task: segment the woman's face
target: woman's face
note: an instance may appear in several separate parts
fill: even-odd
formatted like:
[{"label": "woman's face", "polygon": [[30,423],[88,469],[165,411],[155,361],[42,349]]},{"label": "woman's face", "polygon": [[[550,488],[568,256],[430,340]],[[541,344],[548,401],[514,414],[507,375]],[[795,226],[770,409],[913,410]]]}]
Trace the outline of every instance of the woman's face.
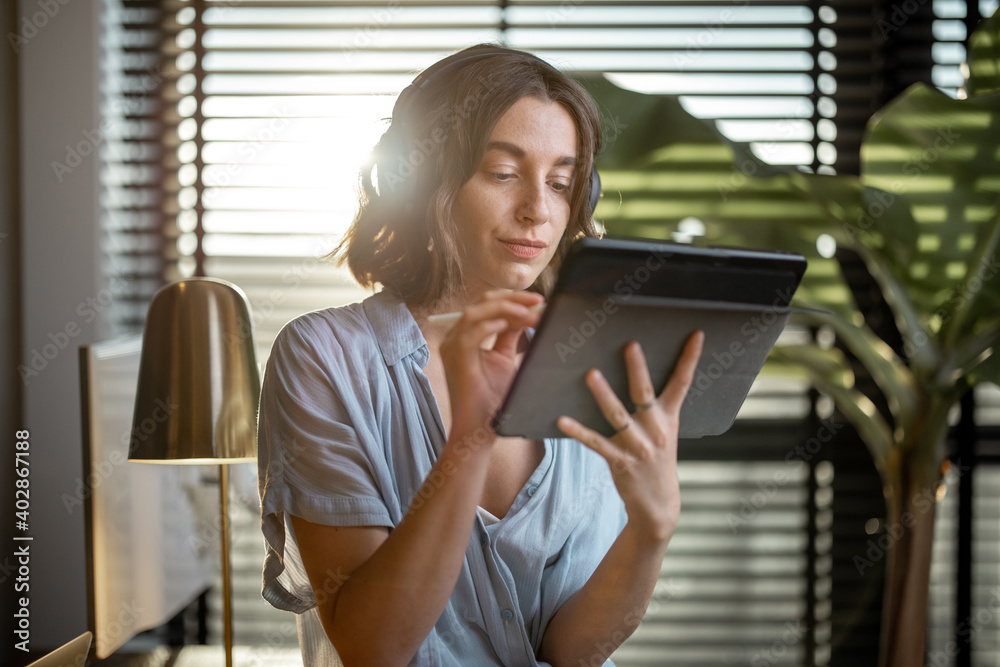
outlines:
[{"label": "woman's face", "polygon": [[460,189],[452,211],[459,237],[466,291],[472,297],[490,289],[522,290],[530,286],[551,260],[566,229],[569,220],[572,185],[576,169],[578,136],[575,123],[566,109],[558,103],[523,97],[501,117],[492,131],[486,151],[475,173]]}]

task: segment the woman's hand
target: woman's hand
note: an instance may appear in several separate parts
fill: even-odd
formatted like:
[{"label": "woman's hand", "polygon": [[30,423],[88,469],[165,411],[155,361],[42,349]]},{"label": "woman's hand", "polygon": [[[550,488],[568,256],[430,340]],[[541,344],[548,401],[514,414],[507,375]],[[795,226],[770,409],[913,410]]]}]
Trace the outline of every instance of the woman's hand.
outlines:
[{"label": "woman's hand", "polygon": [[677,447],[680,410],[692,381],[704,340],[704,334],[700,330],[689,337],[667,385],[659,396],[655,395],[645,357],[638,342],[629,343],[624,350],[630,397],[638,409],[631,415],[600,372],[593,368],[585,379],[604,416],[618,431],[608,439],[569,417],[560,417],[558,424],[562,431],[597,452],[608,461],[617,490],[624,502],[630,526],[654,543],[664,547],[672,535],[680,513],[680,498],[677,471]]},{"label": "woman's hand", "polygon": [[444,365],[450,399],[452,430],[472,432],[484,427],[492,434],[492,419],[510,384],[519,364],[518,345],[525,328],[537,326],[539,314],[530,309],[544,300],[539,293],[498,291],[487,292],[479,302],[467,308],[459,321],[448,333],[441,345],[441,354]]}]

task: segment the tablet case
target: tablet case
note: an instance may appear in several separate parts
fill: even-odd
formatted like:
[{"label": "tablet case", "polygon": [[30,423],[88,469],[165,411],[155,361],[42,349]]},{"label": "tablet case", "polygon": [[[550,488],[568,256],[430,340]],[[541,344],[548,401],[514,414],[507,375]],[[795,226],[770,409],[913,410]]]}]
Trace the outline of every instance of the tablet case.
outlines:
[{"label": "tablet case", "polygon": [[[598,367],[631,413],[634,409],[629,396],[623,353],[626,343],[635,340],[642,345],[657,394],[665,385],[689,335],[699,329],[706,333],[703,351],[680,415],[680,437],[691,438],[724,433],[732,424],[754,380],[793,310],[788,304],[805,270],[805,258],[797,254],[681,246],[659,242],[587,240],[571,253],[506,398],[493,423],[499,435],[535,438],[565,437],[555,424],[560,415],[569,415],[607,436],[614,433],[583,380],[588,369]],[[732,293],[738,300],[719,298]],[[648,259],[660,257],[659,264]]]}]

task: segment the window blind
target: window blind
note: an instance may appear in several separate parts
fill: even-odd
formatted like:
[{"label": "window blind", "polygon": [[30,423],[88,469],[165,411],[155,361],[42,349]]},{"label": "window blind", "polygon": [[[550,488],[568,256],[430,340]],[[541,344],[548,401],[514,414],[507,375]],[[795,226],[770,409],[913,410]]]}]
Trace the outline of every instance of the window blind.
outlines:
[{"label": "window blind", "polygon": [[[166,157],[168,140],[162,118],[164,102],[161,96],[164,79],[161,34],[165,13],[155,2],[138,2],[131,0],[103,0],[104,38],[102,42],[101,125],[90,132],[74,149],[81,159],[100,159],[101,208],[100,212],[102,265],[108,287],[96,296],[83,317],[106,317],[112,336],[141,331],[150,297],[162,285],[165,267],[170,258],[164,254],[164,240],[161,232],[164,220],[165,183],[170,177],[170,162]],[[73,167],[68,154],[66,164]]]}]

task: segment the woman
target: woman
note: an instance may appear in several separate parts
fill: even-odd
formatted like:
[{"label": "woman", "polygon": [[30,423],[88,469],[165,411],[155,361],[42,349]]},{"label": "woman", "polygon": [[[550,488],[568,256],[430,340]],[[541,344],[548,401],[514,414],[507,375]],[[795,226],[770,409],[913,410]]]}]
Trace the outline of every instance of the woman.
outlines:
[{"label": "woman", "polygon": [[[639,625],[680,511],[676,467],[677,417],[700,353],[701,335],[692,336],[666,389],[657,397],[637,343],[624,350],[635,414],[630,415],[596,370],[588,374],[587,383],[610,423],[622,426],[610,441],[565,417],[559,422],[568,439],[543,441],[498,437],[489,424],[519,363],[524,333],[537,325],[536,307],[573,238],[595,234],[592,217],[592,164],[601,139],[595,104],[580,86],[533,55],[482,45],[459,53],[430,68],[399,96],[390,127],[376,148],[374,164],[362,177],[364,202],[340,250],[360,284],[384,288],[360,304],[305,314],[280,332],[267,365],[261,399],[259,451],[263,530],[267,543],[263,595],[273,605],[299,613],[300,640],[306,664],[381,665],[599,665]],[[453,327],[435,324],[430,315],[454,311],[464,313]]]}]

